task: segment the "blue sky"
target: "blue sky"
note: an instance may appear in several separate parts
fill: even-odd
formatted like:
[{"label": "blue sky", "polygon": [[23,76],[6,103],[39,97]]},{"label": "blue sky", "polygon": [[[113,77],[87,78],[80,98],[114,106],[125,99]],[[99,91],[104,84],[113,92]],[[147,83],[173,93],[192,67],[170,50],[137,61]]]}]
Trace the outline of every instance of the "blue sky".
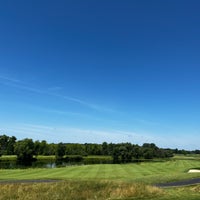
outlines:
[{"label": "blue sky", "polygon": [[167,1],[153,0],[122,1],[116,0],[55,1],[49,0],[20,1],[11,0],[0,2],[0,128],[1,134],[14,135],[19,139],[27,137],[50,142],[91,142],[100,143],[104,141],[111,142],[129,142],[141,144],[145,142],[153,142],[162,147],[193,149],[199,149],[200,117],[200,58],[200,25],[200,1],[171,0]]}]

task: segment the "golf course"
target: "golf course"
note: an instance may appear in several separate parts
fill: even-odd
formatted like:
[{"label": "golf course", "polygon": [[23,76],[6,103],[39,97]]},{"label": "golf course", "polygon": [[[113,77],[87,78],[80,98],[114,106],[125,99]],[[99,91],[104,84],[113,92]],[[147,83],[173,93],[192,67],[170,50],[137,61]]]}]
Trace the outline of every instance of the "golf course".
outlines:
[{"label": "golf course", "polygon": [[41,168],[31,169],[33,168],[23,169],[0,169],[0,200],[15,199],[57,199],[76,200],[80,199],[84,200],[100,199],[98,200],[111,199],[119,199],[123,200],[128,199],[153,199],[166,200],[171,199],[192,200],[196,200],[200,199],[200,185],[196,184],[178,187],[158,187],[154,185],[196,178],[200,178],[200,173],[187,173],[191,169],[199,169],[200,165],[200,161],[198,157],[197,158],[185,157],[181,159],[177,157],[167,161],[157,162],[148,162],[124,164],[102,164],[73,166],[69,166],[61,168],[53,168],[49,169]]},{"label": "golf course", "polygon": [[200,200],[200,0],[64,0],[0,0],[0,168],[0,200]]}]

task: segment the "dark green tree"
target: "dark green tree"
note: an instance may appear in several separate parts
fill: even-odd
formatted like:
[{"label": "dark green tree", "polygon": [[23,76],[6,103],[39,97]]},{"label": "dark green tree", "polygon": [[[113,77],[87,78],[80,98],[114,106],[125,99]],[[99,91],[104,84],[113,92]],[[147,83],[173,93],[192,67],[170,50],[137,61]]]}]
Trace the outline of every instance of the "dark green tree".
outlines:
[{"label": "dark green tree", "polygon": [[102,145],[102,154],[104,155],[108,155],[108,146],[107,142],[103,142]]},{"label": "dark green tree", "polygon": [[83,144],[73,143],[69,143],[65,145],[66,147],[66,155],[87,155],[86,151],[85,150],[85,146]]},{"label": "dark green tree", "polygon": [[56,151],[56,144],[52,143],[48,145],[48,154],[46,155],[55,155]]},{"label": "dark green tree", "polygon": [[14,145],[16,141],[16,137],[12,136],[13,137],[10,137],[6,135],[0,135],[0,154],[3,155],[13,155],[14,153]]},{"label": "dark green tree", "polygon": [[0,138],[0,155],[7,155],[7,149],[8,141],[9,137],[8,136],[4,134],[5,135],[1,135]]},{"label": "dark green tree", "polygon": [[34,150],[35,150],[34,147],[34,143],[32,139],[29,139],[27,138],[16,142],[14,147],[14,151],[17,156],[17,159],[21,161],[29,161],[33,160]]},{"label": "dark green tree", "polygon": [[13,155],[14,153],[14,147],[16,140],[16,138],[17,137],[13,136],[8,138],[7,149],[7,155]]},{"label": "dark green tree", "polygon": [[133,158],[135,159],[138,159],[142,157],[142,151],[140,146],[138,145],[134,145],[133,148],[133,152],[132,150],[133,154]]},{"label": "dark green tree", "polygon": [[119,149],[116,145],[113,150],[113,154],[112,155],[113,159],[113,163],[116,164],[120,162],[119,158],[120,154],[120,153]]},{"label": "dark green tree", "polygon": [[65,156],[66,147],[63,143],[59,143],[58,145],[57,143],[56,150],[56,159],[63,159],[64,154]]},{"label": "dark green tree", "polygon": [[154,155],[154,153],[152,149],[150,148],[145,148],[143,151],[143,157],[146,159],[153,159]]}]

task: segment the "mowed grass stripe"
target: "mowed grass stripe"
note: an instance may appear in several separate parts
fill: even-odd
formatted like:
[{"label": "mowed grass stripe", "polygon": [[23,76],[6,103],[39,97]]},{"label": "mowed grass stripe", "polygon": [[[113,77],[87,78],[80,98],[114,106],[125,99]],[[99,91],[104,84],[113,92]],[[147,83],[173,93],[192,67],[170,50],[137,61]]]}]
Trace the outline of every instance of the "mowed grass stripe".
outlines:
[{"label": "mowed grass stripe", "polygon": [[189,169],[189,168],[193,168],[198,167],[196,168],[200,167],[200,160],[196,160],[188,162],[185,160],[184,161],[185,166]]},{"label": "mowed grass stripe", "polygon": [[126,173],[129,178],[133,179],[138,177],[139,175],[140,177],[141,171],[145,170],[142,168],[144,167],[139,164],[133,164],[131,165],[127,165],[125,169],[123,170],[126,170]]},{"label": "mowed grass stripe", "polygon": [[121,179],[122,177],[122,176],[119,172],[119,168],[118,170],[119,166],[118,168],[119,165],[113,164],[114,165],[108,164],[107,164],[105,168],[105,179],[112,179],[110,180],[115,179],[113,180],[117,179]]},{"label": "mowed grass stripe", "polygon": [[121,172],[121,176],[124,176],[121,178],[126,179],[132,179],[135,175],[136,177],[136,173],[134,172],[133,172],[132,168],[134,167],[133,163],[132,165],[125,164],[127,165],[119,165],[120,167]]},{"label": "mowed grass stripe", "polygon": [[105,177],[106,173],[106,169],[107,171],[108,167],[106,164],[102,166],[97,165],[96,167],[96,171],[95,178],[98,179],[106,179],[106,175]]},{"label": "mowed grass stripe", "polygon": [[192,177],[200,177],[200,174],[190,174],[186,173],[189,168],[196,167],[200,167],[200,161],[188,160],[179,160],[175,161],[170,161],[157,163],[153,163],[149,162],[150,163],[132,164],[105,164],[93,165],[73,166],[69,166],[64,168],[48,169],[28,169],[18,170],[20,169],[12,170],[0,170],[0,180],[9,180],[14,179],[12,180],[35,179],[55,179],[78,180],[90,180],[94,179],[111,180],[133,181],[137,180],[138,181],[145,179],[148,182],[154,182],[158,180],[162,182],[166,180],[168,181],[178,179],[186,179]]},{"label": "mowed grass stripe", "polygon": [[143,163],[139,166],[141,166],[141,169],[139,169],[142,176],[147,176],[151,174],[150,169],[149,171],[149,166],[152,165],[154,165],[154,163]]},{"label": "mowed grass stripe", "polygon": [[66,172],[64,176],[63,177],[67,179],[77,179],[77,180],[81,179],[84,175],[86,172],[87,174],[89,170],[90,172],[90,166],[88,165],[84,166],[78,166],[74,167],[72,171],[70,172],[68,172],[67,168],[65,168],[65,172]]},{"label": "mowed grass stripe", "polygon": [[147,175],[155,175],[159,173],[160,174],[164,173],[163,172],[162,169],[164,168],[160,165],[148,165],[150,166],[146,167],[146,171],[148,168],[148,172],[149,174]]},{"label": "mowed grass stripe", "polygon": [[[91,169],[95,170],[96,171],[97,166],[100,172],[98,175],[99,178],[102,178],[103,168],[104,165],[92,165],[88,166],[82,166],[66,168],[54,169],[50,170],[50,169],[45,170],[41,170],[43,171],[40,175],[41,169],[40,171],[32,169],[33,170],[26,170],[18,171],[18,173],[21,172],[20,175],[22,177],[31,178],[34,174],[38,174],[42,178],[47,176],[45,175],[47,175],[54,178],[54,177],[59,178],[73,178],[78,179],[76,178],[83,177],[88,178],[88,173],[90,178],[92,176],[94,177]],[[134,166],[133,164],[129,165],[107,165],[107,171],[110,173],[107,173],[107,178],[111,178],[111,174],[113,174],[115,179],[115,177],[126,178],[131,176],[129,175],[134,173],[137,178],[137,176],[146,175],[148,170],[149,172],[148,168],[154,163],[146,163],[142,165],[136,165]],[[130,171],[130,169],[135,169],[136,167],[138,172],[136,175],[135,171],[132,173]],[[111,173],[111,170],[112,172],[114,167],[116,173]],[[10,174],[6,177],[13,177],[13,174]],[[129,168],[129,173],[127,173],[127,167]],[[18,178],[17,174],[14,175]],[[32,172],[36,171],[35,172],[35,173]]]},{"label": "mowed grass stripe", "polygon": [[24,170],[18,169],[20,170],[3,170],[0,172],[1,180],[2,178],[2,173],[3,175],[3,179],[27,179],[29,174],[32,177],[30,178],[36,179],[39,177],[36,175],[41,174],[43,174],[44,170],[45,169],[36,169],[38,170],[32,169],[22,169]]},{"label": "mowed grass stripe", "polygon": [[103,171],[103,165],[88,165],[86,169],[84,171],[83,170],[81,174],[79,174],[79,177],[82,179],[95,179],[99,177],[101,175],[100,170],[101,168]]},{"label": "mowed grass stripe", "polygon": [[119,172],[118,166],[120,166],[116,164],[110,165],[109,163],[106,167],[105,176],[106,179],[108,179],[112,180],[121,179],[122,177],[120,173]]},{"label": "mowed grass stripe", "polygon": [[31,179],[34,175],[35,179],[51,179],[49,178],[54,179],[62,179],[58,176],[61,174],[63,174],[63,170],[49,169],[47,170],[43,169],[43,171],[37,171],[27,174],[26,173],[26,178],[29,179]]},{"label": "mowed grass stripe", "polygon": [[138,177],[138,176],[142,176],[140,175],[145,172],[143,172],[144,170],[143,166],[136,164],[127,164],[125,165],[120,165],[120,169],[124,172],[120,175],[122,175],[124,179],[128,179],[128,180],[130,179],[131,180]]},{"label": "mowed grass stripe", "polygon": [[74,173],[78,173],[76,172],[78,171],[76,166],[71,166],[63,168],[58,168],[52,169],[52,170],[49,175],[51,178],[63,179],[67,179],[65,178],[70,179],[73,175],[74,177]]}]

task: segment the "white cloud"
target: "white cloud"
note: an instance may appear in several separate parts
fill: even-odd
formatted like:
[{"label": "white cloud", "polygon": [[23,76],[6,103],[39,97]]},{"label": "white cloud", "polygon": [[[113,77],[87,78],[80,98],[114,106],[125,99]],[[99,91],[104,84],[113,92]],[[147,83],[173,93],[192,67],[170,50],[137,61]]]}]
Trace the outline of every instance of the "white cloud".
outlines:
[{"label": "white cloud", "polygon": [[71,112],[62,110],[47,108],[37,106],[33,105],[27,105],[29,109],[30,108],[33,109],[42,113],[44,112],[47,113],[51,113],[59,115],[71,116],[86,117],[90,117],[90,116],[84,113],[76,112]]},{"label": "white cloud", "polygon": [[6,133],[10,135],[10,134],[14,134],[15,135],[21,139],[26,137],[30,137],[34,139],[35,140],[40,140],[44,139],[50,142],[68,142],[91,143],[101,143],[105,141],[108,142],[115,142],[113,143],[122,142],[136,142],[136,139],[141,141],[142,137],[141,136],[133,132],[127,132],[115,130],[106,130],[106,131],[90,129],[85,129],[69,127],[53,126],[48,126],[29,124],[14,124],[12,125],[7,125],[1,126],[2,130]]},{"label": "white cloud", "polygon": [[21,81],[14,79],[8,77],[0,76],[0,83],[10,87],[14,87],[21,90],[25,90],[31,92],[50,96],[55,97],[69,101],[76,103],[83,106],[97,111],[104,112],[114,112],[114,110],[95,104],[84,101],[78,98],[70,97],[71,96],[61,95],[54,92],[56,92],[60,90],[61,88],[57,86],[55,87],[48,88],[45,90],[43,90],[28,86]]},{"label": "white cloud", "polygon": [[0,79],[4,81],[18,83],[22,82],[21,81],[17,79],[5,76],[0,75]]},{"label": "white cloud", "polygon": [[190,150],[199,149],[199,142],[196,137],[192,137],[191,135],[186,135],[183,137],[178,137],[174,134],[175,135],[167,135],[163,136],[145,132],[138,132],[118,130],[109,130],[85,129],[73,127],[53,126],[49,126],[33,124],[26,124],[20,123],[22,124],[7,124],[1,125],[1,134],[13,135],[17,137],[18,139],[22,139],[27,137],[36,140],[45,140],[49,142],[53,142],[56,143],[60,142],[79,143],[101,143],[105,141],[109,143],[111,142],[113,143],[130,142],[136,144],[142,145],[144,143],[155,143],[157,146],[165,148],[173,148],[186,149]]}]

